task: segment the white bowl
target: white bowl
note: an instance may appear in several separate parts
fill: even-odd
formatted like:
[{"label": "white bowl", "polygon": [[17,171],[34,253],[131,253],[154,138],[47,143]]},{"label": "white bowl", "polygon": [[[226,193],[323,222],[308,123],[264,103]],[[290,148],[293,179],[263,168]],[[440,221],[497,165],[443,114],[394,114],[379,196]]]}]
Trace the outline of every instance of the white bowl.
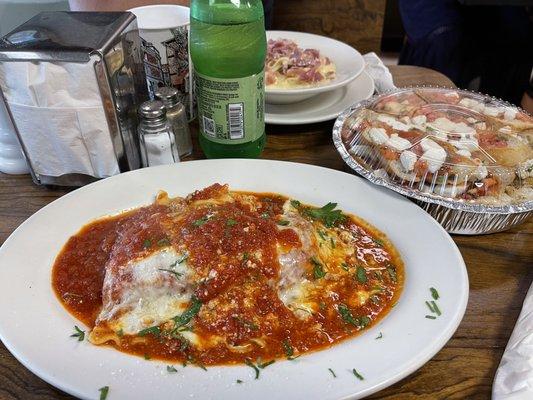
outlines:
[{"label": "white bowl", "polygon": [[267,39],[290,39],[297,43],[299,47],[317,49],[321,55],[329,58],[336,65],[336,78],[325,84],[311,87],[284,89],[266,87],[266,102],[272,104],[288,104],[301,101],[323,92],[330,91],[345,86],[361,74],[364,69],[365,64],[362,56],[359,52],[350,46],[342,42],[322,36],[307,33],[286,31],[266,31]]}]

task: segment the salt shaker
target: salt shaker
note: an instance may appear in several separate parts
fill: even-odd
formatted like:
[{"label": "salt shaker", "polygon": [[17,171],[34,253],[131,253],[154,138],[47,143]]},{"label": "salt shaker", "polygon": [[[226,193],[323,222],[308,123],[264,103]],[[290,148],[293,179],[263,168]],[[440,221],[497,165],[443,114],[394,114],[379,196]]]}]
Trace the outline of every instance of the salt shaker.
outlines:
[{"label": "salt shaker", "polygon": [[166,117],[166,110],[164,104],[160,101],[147,101],[141,104],[139,111],[141,117],[141,121],[138,129],[140,138],[142,162],[144,167],[169,164],[179,162],[179,156],[172,128]]},{"label": "salt shaker", "polygon": [[166,116],[173,129],[177,144],[179,156],[181,157],[192,154],[192,141],[188,126],[186,112],[184,105],[179,100],[179,94],[178,90],[172,87],[160,87],[154,93],[156,98],[163,102],[167,110]]}]

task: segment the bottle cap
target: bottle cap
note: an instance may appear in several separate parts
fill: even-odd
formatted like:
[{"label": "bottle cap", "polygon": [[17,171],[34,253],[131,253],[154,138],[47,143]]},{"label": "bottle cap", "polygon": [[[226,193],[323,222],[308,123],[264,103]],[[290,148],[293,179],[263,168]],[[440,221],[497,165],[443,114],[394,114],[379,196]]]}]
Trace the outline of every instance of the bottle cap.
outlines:
[{"label": "bottle cap", "polygon": [[139,107],[139,112],[142,117],[146,119],[154,119],[164,117],[166,114],[166,110],[163,102],[158,100],[152,101],[147,101],[141,104],[140,109]]},{"label": "bottle cap", "polygon": [[154,93],[155,97],[163,102],[167,107],[171,107],[179,103],[179,91],[172,87],[159,87]]}]

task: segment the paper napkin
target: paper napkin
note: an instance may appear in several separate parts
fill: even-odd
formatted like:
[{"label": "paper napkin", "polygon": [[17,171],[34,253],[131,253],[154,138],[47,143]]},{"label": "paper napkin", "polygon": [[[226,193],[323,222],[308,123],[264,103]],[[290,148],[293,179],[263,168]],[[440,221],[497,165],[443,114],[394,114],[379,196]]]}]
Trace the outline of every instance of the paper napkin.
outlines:
[{"label": "paper napkin", "polygon": [[103,178],[120,173],[119,169],[93,65],[95,60],[85,64],[54,62],[12,62],[0,63],[0,84],[4,89],[4,94],[16,122],[18,130],[34,171],[37,175],[58,176],[70,173],[78,173]]},{"label": "paper napkin", "polygon": [[492,390],[493,400],[529,400],[533,399],[533,283],[529,289],[520,314],[504,353],[496,374]]},{"label": "paper napkin", "polygon": [[374,52],[370,52],[363,56],[366,66],[366,72],[371,76],[374,81],[377,94],[378,93],[382,93],[390,90],[395,88],[392,76],[388,68],[385,66],[381,60]]}]

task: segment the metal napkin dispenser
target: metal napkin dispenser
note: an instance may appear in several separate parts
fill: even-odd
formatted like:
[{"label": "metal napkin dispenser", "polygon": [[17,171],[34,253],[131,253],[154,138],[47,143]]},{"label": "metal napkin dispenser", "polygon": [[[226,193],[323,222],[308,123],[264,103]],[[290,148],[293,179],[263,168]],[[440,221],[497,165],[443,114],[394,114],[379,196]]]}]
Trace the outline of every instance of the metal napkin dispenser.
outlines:
[{"label": "metal napkin dispenser", "polygon": [[135,16],[128,12],[42,12],[0,39],[0,99],[5,102],[34,180],[38,184],[75,186],[141,167],[138,130],[137,108],[148,96],[142,60],[141,45]]}]

